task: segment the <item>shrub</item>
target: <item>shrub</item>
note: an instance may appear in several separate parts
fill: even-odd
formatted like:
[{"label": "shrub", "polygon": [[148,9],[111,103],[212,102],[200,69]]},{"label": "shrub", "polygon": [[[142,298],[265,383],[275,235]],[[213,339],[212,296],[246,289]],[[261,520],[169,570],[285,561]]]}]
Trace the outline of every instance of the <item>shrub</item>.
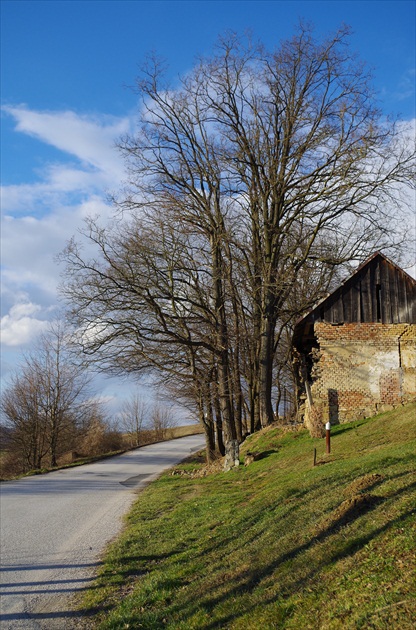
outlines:
[{"label": "shrub", "polygon": [[123,449],[123,438],[120,432],[110,429],[107,424],[100,419],[93,419],[90,423],[83,439],[80,444],[80,450],[84,456],[93,456]]}]

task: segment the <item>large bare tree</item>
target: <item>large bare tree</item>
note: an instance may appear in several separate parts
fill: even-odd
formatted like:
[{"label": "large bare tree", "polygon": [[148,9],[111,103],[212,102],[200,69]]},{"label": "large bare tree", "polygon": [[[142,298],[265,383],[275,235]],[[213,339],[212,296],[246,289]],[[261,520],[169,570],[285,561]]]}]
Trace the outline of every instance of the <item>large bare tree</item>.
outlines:
[{"label": "large bare tree", "polygon": [[348,29],[343,28],[325,41],[317,42],[309,28],[301,26],[295,36],[271,52],[232,35],[221,40],[213,56],[198,63],[174,88],[164,80],[163,64],[150,59],[136,85],[142,102],[139,132],[121,139],[120,148],[126,158],[128,183],[114,204],[131,218],[129,223],[105,229],[91,221],[86,236],[98,246],[101,257],[88,261],[73,241],[66,250],[67,283],[63,290],[72,306],[72,319],[81,329],[84,350],[97,358],[106,369],[154,370],[197,383],[202,409],[210,406],[208,392],[215,386],[227,451],[237,458],[236,444],[241,440],[244,409],[249,408],[251,429],[274,420],[273,392],[275,359],[281,330],[326,291],[337,266],[364,258],[372,250],[400,245],[405,229],[399,206],[398,188],[414,183],[414,148],[404,141],[400,126],[383,118],[377,108],[369,73],[348,48]]}]

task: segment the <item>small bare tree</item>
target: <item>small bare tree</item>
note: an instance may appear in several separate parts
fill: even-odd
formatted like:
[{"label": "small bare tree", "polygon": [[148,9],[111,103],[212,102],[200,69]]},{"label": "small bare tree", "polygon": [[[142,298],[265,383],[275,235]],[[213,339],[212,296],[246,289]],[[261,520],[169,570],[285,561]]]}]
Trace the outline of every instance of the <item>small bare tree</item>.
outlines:
[{"label": "small bare tree", "polygon": [[8,450],[13,453],[12,459],[17,473],[35,469],[40,469],[43,461],[49,450],[48,429],[45,416],[41,412],[39,401],[39,386],[36,375],[29,365],[23,365],[17,374],[12,375],[9,383],[2,394],[1,405],[2,414],[9,429],[9,439]]},{"label": "small bare tree", "polygon": [[157,441],[162,441],[166,439],[168,430],[174,427],[176,424],[172,411],[172,409],[166,406],[159,403],[156,403],[153,407],[150,418],[151,422],[150,426],[154,433],[155,437]]},{"label": "small bare tree", "polygon": [[128,435],[131,446],[139,446],[141,441],[141,433],[148,420],[150,408],[148,403],[138,392],[134,392],[131,397],[123,402],[119,417],[120,427],[124,433]]}]

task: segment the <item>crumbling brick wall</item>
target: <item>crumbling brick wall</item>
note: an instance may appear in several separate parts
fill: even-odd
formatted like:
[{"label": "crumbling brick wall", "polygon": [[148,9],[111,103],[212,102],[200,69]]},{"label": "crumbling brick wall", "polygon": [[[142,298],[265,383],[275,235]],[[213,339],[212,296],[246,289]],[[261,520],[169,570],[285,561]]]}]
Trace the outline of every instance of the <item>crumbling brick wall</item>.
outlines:
[{"label": "crumbling brick wall", "polygon": [[[315,334],[320,348],[315,353],[311,390],[313,405],[319,410],[323,421],[334,423],[348,421],[362,417],[366,417],[416,399],[416,324],[350,323],[335,325],[324,322],[315,322]],[[304,419],[308,424],[308,409]]]}]

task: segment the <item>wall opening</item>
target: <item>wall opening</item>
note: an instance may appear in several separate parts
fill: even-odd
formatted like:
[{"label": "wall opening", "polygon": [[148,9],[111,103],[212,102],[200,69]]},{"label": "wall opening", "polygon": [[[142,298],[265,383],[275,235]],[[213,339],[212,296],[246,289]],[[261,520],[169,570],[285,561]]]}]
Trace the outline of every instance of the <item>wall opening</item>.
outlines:
[{"label": "wall opening", "polygon": [[376,284],[376,316],[377,322],[381,322],[381,284]]},{"label": "wall opening", "polygon": [[329,420],[331,424],[339,424],[339,403],[338,390],[334,389],[328,389],[328,400],[329,416]]}]

